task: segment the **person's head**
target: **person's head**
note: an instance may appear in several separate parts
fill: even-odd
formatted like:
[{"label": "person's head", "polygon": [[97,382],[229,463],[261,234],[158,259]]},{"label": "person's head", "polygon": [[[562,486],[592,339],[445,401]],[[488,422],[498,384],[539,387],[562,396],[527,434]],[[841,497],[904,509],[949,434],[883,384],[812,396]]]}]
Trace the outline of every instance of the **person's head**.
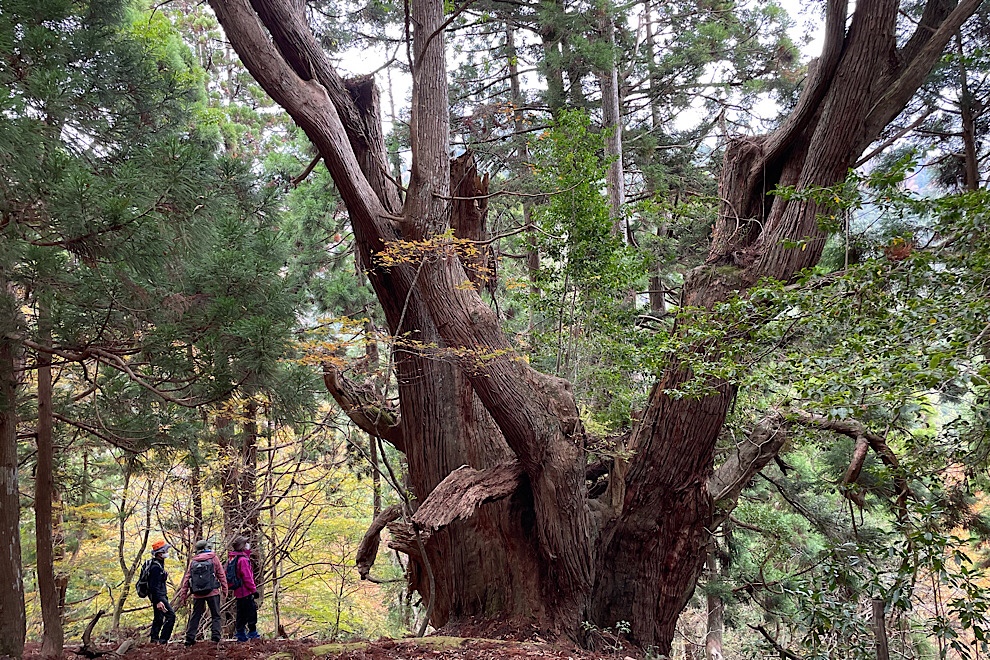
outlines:
[{"label": "person's head", "polygon": [[152,554],[154,557],[163,558],[161,559],[167,558],[168,550],[172,547],[162,539],[159,539],[152,544]]},{"label": "person's head", "polygon": [[249,539],[245,536],[241,535],[234,538],[231,543],[231,547],[233,551],[237,552],[241,552],[246,550],[250,550],[250,546]]},{"label": "person's head", "polygon": [[203,539],[196,542],[195,546],[195,550],[197,553],[209,551],[210,549],[210,544],[208,540]]}]

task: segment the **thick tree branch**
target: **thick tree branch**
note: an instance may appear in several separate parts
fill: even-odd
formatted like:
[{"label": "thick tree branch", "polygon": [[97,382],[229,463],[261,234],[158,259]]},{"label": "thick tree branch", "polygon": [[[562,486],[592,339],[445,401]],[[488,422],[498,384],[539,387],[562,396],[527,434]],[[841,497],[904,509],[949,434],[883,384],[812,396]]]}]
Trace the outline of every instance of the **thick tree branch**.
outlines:
[{"label": "thick tree branch", "polygon": [[840,485],[840,489],[843,495],[855,503],[862,508],[865,504],[865,497],[862,493],[858,493],[851,490],[850,486],[857,481],[865,461],[869,447],[869,441],[863,436],[857,436],[856,443],[852,458]]},{"label": "thick tree branch", "polygon": [[379,437],[389,442],[400,451],[405,452],[405,445],[399,415],[388,402],[383,400],[370,388],[361,386],[348,378],[334,365],[324,361],[322,365],[324,382],[328,391],[347,416],[360,428],[374,437]]},{"label": "thick tree branch", "polygon": [[842,55],[845,44],[848,0],[829,0],[826,9],[826,21],[822,54],[809,65],[809,73],[797,105],[784,122],[769,138],[766,145],[763,165],[779,157],[781,151],[793,142],[795,135],[803,131],[819,108],[821,102],[828,90]]},{"label": "thick tree branch", "polygon": [[[388,221],[392,215],[363,174],[340,113],[323,83],[303,79],[282,57],[259,18],[247,0],[212,0],[210,4],[235,50],[247,69],[271,97],[291,115],[321,153],[348,209],[356,232],[362,232],[373,244],[371,249],[380,250],[385,237],[397,234]],[[347,110],[349,123],[359,122],[359,116]],[[289,13],[288,24],[298,28],[298,20]],[[271,7],[259,2],[274,12],[280,8],[274,1]]]},{"label": "thick tree branch", "polygon": [[375,562],[380,543],[380,533],[387,525],[400,518],[402,514],[402,505],[394,504],[381,511],[368,528],[356,552],[355,562],[362,580],[369,579],[370,571]]},{"label": "thick tree branch", "polygon": [[325,52],[313,34],[306,20],[303,3],[293,3],[288,0],[251,0],[251,5],[271,35],[279,52],[300,79],[304,81],[315,80],[323,86],[340,117],[349,139],[356,153],[367,152],[372,148],[362,114],[345,81],[335,70]]},{"label": "thick tree branch", "polygon": [[[785,443],[787,436],[784,426],[784,418],[779,412],[775,411],[756,424],[748,438],[738,445],[735,452],[720,466],[708,480],[708,491],[715,503],[718,510],[724,512],[724,516],[728,515],[745,486],[776,456]],[[715,527],[723,521],[716,519]]]}]

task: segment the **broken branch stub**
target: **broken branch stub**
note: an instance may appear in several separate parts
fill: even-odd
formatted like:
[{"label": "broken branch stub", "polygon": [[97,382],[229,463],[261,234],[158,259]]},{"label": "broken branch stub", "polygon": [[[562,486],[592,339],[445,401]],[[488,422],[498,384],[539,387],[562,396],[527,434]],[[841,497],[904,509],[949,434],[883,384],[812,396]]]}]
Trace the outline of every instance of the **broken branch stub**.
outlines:
[{"label": "broken branch stub", "polygon": [[519,485],[523,472],[521,463],[514,461],[483,470],[476,470],[465,465],[450,473],[430,494],[412,517],[413,523],[423,530],[434,532],[456,520],[469,518],[483,504],[501,499],[512,494]]},{"label": "broken branch stub", "polygon": [[374,565],[379,547],[381,531],[389,524],[401,517],[401,505],[394,504],[381,511],[373,521],[363,538],[356,553],[355,562],[362,580],[368,579],[371,567]]}]

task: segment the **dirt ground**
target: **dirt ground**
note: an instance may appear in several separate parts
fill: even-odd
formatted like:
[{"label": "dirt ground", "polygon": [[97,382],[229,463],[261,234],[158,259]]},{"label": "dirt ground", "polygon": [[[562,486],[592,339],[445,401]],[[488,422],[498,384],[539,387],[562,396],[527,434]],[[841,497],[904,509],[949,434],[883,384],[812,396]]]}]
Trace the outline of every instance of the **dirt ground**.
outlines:
[{"label": "dirt ground", "polygon": [[[618,650],[604,654],[587,652],[538,640],[519,641],[509,640],[435,636],[416,639],[383,640],[338,644],[284,640],[258,640],[246,643],[226,641],[220,643],[200,642],[188,649],[179,641],[174,641],[165,647],[143,643],[135,645],[122,657],[128,660],[395,660],[447,659],[456,660],[488,660],[542,658],[561,660],[633,660],[637,655],[629,655],[629,651]],[[23,660],[41,660],[39,644],[28,644]],[[63,658],[69,660],[83,658],[73,653],[79,646],[66,646]],[[112,652],[117,645],[99,646],[99,650],[110,652],[103,660],[119,660]]]}]

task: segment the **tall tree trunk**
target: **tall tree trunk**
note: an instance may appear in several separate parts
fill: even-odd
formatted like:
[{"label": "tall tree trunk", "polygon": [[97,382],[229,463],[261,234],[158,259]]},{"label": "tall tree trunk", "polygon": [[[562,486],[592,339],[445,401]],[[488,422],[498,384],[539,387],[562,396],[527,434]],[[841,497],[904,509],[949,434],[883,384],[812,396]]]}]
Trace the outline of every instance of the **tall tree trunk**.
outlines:
[{"label": "tall tree trunk", "polygon": [[645,36],[648,79],[648,86],[649,104],[651,116],[651,129],[657,130],[660,123],[659,114],[659,94],[655,58],[656,54],[653,17],[653,13],[650,1],[646,0],[643,6],[643,21],[645,25]]},{"label": "tall tree trunk", "polygon": [[[724,656],[722,647],[723,641],[724,617],[724,602],[720,594],[710,592],[706,595],[707,607],[707,630],[705,640],[705,655],[708,660],[723,660]],[[717,579],[722,570],[718,557],[716,537],[713,537],[710,543],[708,556],[707,567],[710,579]]]},{"label": "tall tree trunk", "polygon": [[608,68],[598,73],[602,98],[603,127],[607,132],[605,147],[605,154],[609,164],[606,181],[610,205],[610,212],[613,223],[613,234],[622,235],[623,207],[625,203],[623,168],[621,104],[618,71],[618,56],[615,45],[615,25],[609,9],[601,9],[600,26],[610,51],[610,63]]},{"label": "tall tree trunk", "polygon": [[[518,54],[515,43],[515,30],[508,21],[505,29],[506,49],[509,65],[510,94],[513,106],[513,120],[515,135],[515,168],[518,173],[522,174],[526,168],[529,155],[527,141],[524,134],[525,122],[523,107],[525,100],[523,95],[518,66]],[[539,287],[540,255],[536,231],[532,215],[532,202],[528,199],[524,199],[522,205],[523,223],[526,228],[526,266],[529,283],[529,292],[534,301],[539,297]],[[535,305],[530,305],[529,310],[528,335],[531,343],[535,341]]]},{"label": "tall tree trunk", "polygon": [[[61,657],[64,638],[59,594],[54,565],[53,513],[54,488],[54,438],[51,355],[40,350],[36,355],[37,364],[38,416],[36,429],[37,449],[34,501],[38,591],[40,599],[44,629],[42,648],[42,656],[50,658]],[[44,347],[51,347],[51,327],[49,311],[46,303],[38,302],[39,343]]]},{"label": "tall tree trunk", "polygon": [[[191,465],[190,490],[192,502],[192,542],[202,538],[204,521],[201,459],[198,441],[195,437],[190,441],[189,452],[189,460]],[[206,414],[204,410],[204,427]]]},{"label": "tall tree trunk", "polygon": [[20,529],[20,496],[18,476],[16,397],[22,371],[21,351],[13,336],[18,329],[17,296],[1,271],[0,273],[0,655],[22,658],[26,634],[25,604],[21,562]]},{"label": "tall tree trunk", "polygon": [[216,426],[217,440],[221,465],[221,505],[223,513],[223,542],[231,539],[239,533],[244,522],[241,506],[239,484],[240,453],[234,443],[234,426],[230,417],[226,412],[222,412],[217,415]]},{"label": "tall tree trunk", "polygon": [[243,532],[258,546],[260,538],[259,507],[257,499],[257,470],[258,404],[252,395],[245,404],[244,419],[242,430],[241,463],[239,478],[239,492],[240,502],[243,518]]},{"label": "tall tree trunk", "polygon": [[974,100],[969,88],[968,75],[961,33],[957,31],[955,38],[958,57],[958,69],[960,90],[959,107],[961,118],[962,137],[964,148],[964,186],[966,190],[975,191],[980,188],[979,162],[977,151],[975,122],[973,112]]}]

